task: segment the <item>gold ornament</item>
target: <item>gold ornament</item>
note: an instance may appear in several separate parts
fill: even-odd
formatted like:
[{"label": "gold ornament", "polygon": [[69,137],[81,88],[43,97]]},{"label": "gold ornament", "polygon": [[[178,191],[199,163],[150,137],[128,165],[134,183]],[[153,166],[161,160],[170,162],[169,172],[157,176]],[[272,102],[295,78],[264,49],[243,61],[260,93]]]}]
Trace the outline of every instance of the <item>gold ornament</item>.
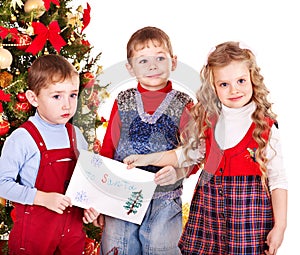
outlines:
[{"label": "gold ornament", "polygon": [[79,8],[76,9],[77,12],[83,13],[83,7],[81,5],[77,7]]},{"label": "gold ornament", "polygon": [[12,22],[15,22],[17,19],[15,15],[11,14],[11,18],[10,18]]},{"label": "gold ornament", "polygon": [[73,64],[76,70],[79,71],[80,69],[80,64],[76,59],[74,64]]},{"label": "gold ornament", "polygon": [[67,24],[71,26],[72,28],[77,27],[81,28],[83,27],[83,23],[80,19],[80,16],[77,14],[73,14],[69,12],[68,14],[67,12],[67,16],[68,22]]},{"label": "gold ornament", "polygon": [[27,29],[26,30],[26,34],[30,35],[28,36],[33,36],[34,34],[34,29],[31,24],[31,21],[28,25]]},{"label": "gold ornament", "polygon": [[6,200],[5,199],[0,197],[0,203],[3,207],[4,206],[6,205]]},{"label": "gold ornament", "polygon": [[44,14],[45,10],[44,1],[42,0],[27,0],[25,3],[24,7],[24,11],[27,13],[33,13],[34,17],[38,18]]},{"label": "gold ornament", "polygon": [[71,34],[70,39],[71,42],[74,42],[75,40],[74,34]]},{"label": "gold ornament", "polygon": [[103,66],[98,65],[96,73],[98,75],[103,73]]},{"label": "gold ornament", "polygon": [[5,88],[9,86],[11,83],[13,79],[13,75],[6,71],[2,72],[0,74],[0,86],[1,88]]},{"label": "gold ornament", "polygon": [[12,55],[9,51],[5,49],[1,46],[0,47],[0,69],[5,69],[9,67],[10,67],[11,64],[13,59],[12,56]]}]

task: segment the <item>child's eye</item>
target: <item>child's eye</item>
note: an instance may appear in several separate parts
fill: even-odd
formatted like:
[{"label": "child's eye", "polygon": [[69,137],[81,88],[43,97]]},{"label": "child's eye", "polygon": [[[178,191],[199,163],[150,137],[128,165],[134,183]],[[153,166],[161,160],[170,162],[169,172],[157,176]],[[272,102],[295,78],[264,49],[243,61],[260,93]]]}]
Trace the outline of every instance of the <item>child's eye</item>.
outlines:
[{"label": "child's eye", "polygon": [[246,80],[244,79],[239,79],[238,82],[238,84],[242,84],[246,82]]},{"label": "child's eye", "polygon": [[227,87],[229,85],[227,83],[223,82],[224,83],[220,83],[220,87]]},{"label": "child's eye", "polygon": [[77,93],[73,93],[69,96],[72,98],[77,98],[78,94]]},{"label": "child's eye", "polygon": [[161,61],[165,60],[165,57],[161,56],[159,57],[157,57],[157,61]]},{"label": "child's eye", "polygon": [[60,99],[60,95],[54,95],[53,98],[56,99]]},{"label": "child's eye", "polygon": [[147,59],[143,59],[139,61],[140,64],[144,64],[147,63]]}]

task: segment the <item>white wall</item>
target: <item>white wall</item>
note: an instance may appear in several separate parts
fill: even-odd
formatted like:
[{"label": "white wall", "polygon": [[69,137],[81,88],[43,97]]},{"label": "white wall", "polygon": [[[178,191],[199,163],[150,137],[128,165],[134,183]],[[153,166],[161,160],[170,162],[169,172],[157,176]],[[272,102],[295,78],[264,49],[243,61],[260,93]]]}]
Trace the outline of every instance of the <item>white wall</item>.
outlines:
[{"label": "white wall", "polygon": [[[129,80],[128,76],[120,77],[119,71],[123,68],[123,63],[119,63],[126,60],[126,45],[131,34],[141,27],[149,25],[161,28],[170,36],[173,44],[174,51],[182,65],[187,68],[189,76],[197,75],[206,58],[207,54],[211,47],[223,41],[232,40],[242,41],[251,47],[256,54],[258,63],[265,78],[265,82],[271,93],[271,99],[274,104],[274,110],[278,115],[279,124],[283,143],[285,164],[289,178],[289,193],[288,226],[284,242],[277,255],[286,255],[299,253],[298,248],[298,236],[296,231],[300,228],[299,220],[297,218],[297,204],[299,200],[298,178],[300,169],[297,161],[298,153],[296,148],[300,141],[299,129],[295,122],[299,122],[298,107],[300,86],[298,78],[300,53],[300,43],[299,30],[300,18],[297,0],[276,1],[258,0],[247,1],[241,0],[209,0],[204,1],[180,0],[154,0],[150,1],[134,0],[111,0],[107,1],[101,0],[90,0],[91,9],[91,22],[86,30],[87,38],[95,48],[94,53],[102,52],[101,63],[104,68],[104,77],[106,72],[110,74],[104,78],[118,81],[121,87]],[[86,8],[86,1],[76,0],[73,5],[81,4]],[[116,72],[109,73],[116,67]],[[118,88],[114,87],[112,93]]]}]

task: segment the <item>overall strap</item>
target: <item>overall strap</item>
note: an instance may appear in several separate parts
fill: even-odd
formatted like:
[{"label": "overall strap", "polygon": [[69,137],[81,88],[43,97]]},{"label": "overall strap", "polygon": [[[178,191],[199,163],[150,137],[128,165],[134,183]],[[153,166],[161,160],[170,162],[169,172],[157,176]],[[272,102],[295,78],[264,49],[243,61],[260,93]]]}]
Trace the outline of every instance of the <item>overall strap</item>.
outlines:
[{"label": "overall strap", "polygon": [[73,149],[74,152],[76,156],[77,159],[79,155],[79,152],[77,148],[77,145],[76,134],[74,126],[70,123],[68,122],[67,124],[66,122],[66,126],[69,137],[70,144],[70,148]]},{"label": "overall strap", "polygon": [[47,148],[43,139],[40,133],[34,124],[30,121],[26,121],[19,127],[24,128],[28,131],[35,141],[41,153],[47,150]]}]

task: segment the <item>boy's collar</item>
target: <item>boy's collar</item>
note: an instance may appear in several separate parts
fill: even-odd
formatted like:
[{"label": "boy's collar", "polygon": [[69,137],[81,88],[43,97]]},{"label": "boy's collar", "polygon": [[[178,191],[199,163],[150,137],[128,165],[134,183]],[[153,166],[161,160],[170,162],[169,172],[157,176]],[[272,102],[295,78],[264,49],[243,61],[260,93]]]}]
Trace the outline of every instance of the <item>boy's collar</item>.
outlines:
[{"label": "boy's collar", "polygon": [[[163,88],[159,90],[153,91],[154,92],[162,92],[167,93],[171,91],[172,89],[172,82],[170,81],[168,81],[166,86]],[[144,88],[139,84],[141,83],[138,83],[137,88],[140,93],[146,92],[150,92],[151,91]]]}]

